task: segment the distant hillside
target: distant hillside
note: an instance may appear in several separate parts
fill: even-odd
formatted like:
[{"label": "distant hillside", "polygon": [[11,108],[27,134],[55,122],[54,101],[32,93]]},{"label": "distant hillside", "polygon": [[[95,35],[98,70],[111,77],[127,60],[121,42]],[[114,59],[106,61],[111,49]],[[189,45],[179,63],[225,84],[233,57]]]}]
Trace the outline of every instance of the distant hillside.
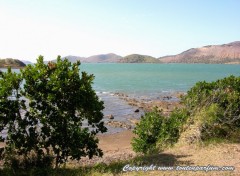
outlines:
[{"label": "distant hillside", "polygon": [[114,63],[119,62],[119,61],[122,57],[118,55],[111,53],[107,54],[103,54],[91,56],[85,59],[83,62],[98,63]]},{"label": "distant hillside", "polygon": [[83,63],[114,63],[119,62],[119,61],[122,57],[118,55],[111,53],[107,54],[101,54],[92,56],[85,58],[87,57],[71,56],[66,56],[62,58],[66,58],[71,62],[77,62],[75,61],[79,60]]},{"label": "distant hillside", "polygon": [[8,68],[6,67],[19,68],[27,66],[21,61],[17,59],[7,58],[5,59],[0,59],[0,68]]},{"label": "distant hillside", "polygon": [[75,56],[70,55],[68,56],[62,57],[63,59],[66,58],[71,62],[73,63],[79,60],[82,62],[82,61],[86,59],[85,57]]},{"label": "distant hillside", "polygon": [[228,44],[218,45],[210,45],[199,48],[193,48],[183,52],[177,55],[161,57],[160,56],[159,60],[164,63],[215,63],[236,64],[240,64],[240,41],[236,41]]},{"label": "distant hillside", "polygon": [[25,60],[19,60],[22,62],[26,65],[30,64],[34,64],[32,62]]},{"label": "distant hillside", "polygon": [[155,58],[151,56],[137,54],[134,54],[126,56],[119,61],[121,63],[159,63],[160,61]]},{"label": "distant hillside", "polygon": [[[84,57],[68,55],[69,56],[62,57],[62,59],[67,58],[71,62],[75,62],[79,60],[83,63],[204,63],[209,64],[213,63],[224,64],[240,64],[240,41],[230,43],[221,45],[211,45],[205,46],[198,48],[192,48],[181,53],[176,55],[164,56],[165,57],[156,58],[147,55],[133,54],[124,57],[117,55],[113,53],[105,54],[101,54],[88,57]],[[31,64],[31,62],[27,61],[22,61],[26,64]],[[45,61],[46,64],[50,61]],[[54,62],[57,60],[51,60]]]}]

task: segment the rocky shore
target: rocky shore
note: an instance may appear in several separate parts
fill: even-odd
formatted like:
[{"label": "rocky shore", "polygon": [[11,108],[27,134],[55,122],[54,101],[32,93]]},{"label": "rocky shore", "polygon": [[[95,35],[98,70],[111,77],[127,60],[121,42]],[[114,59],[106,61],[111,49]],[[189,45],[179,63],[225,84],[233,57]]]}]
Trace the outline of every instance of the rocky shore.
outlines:
[{"label": "rocky shore", "polygon": [[[85,158],[81,159],[80,163],[73,163],[75,162],[70,163],[71,166],[82,165],[93,165],[99,163],[104,163],[108,164],[114,161],[124,160],[133,158],[137,154],[132,150],[131,143],[131,139],[135,136],[132,131],[136,125],[140,120],[140,119],[133,118],[129,117],[126,121],[117,121],[111,113],[105,117],[109,120],[105,122],[107,126],[110,126],[114,128],[121,128],[124,130],[120,132],[112,134],[98,134],[99,142],[99,146],[103,151],[104,155],[102,158],[96,157],[92,159]],[[134,107],[134,113],[138,113],[141,111],[147,112],[152,110],[156,107],[160,110],[162,110],[165,115],[169,115],[173,110],[174,108],[182,106],[179,101],[181,97],[184,93],[178,92],[170,95],[158,96],[160,97],[155,99],[143,98],[134,98],[122,93],[115,93],[114,95],[125,101],[130,105]]]},{"label": "rocky shore", "polygon": [[128,94],[120,93],[115,93],[114,96],[116,96],[120,99],[124,100],[127,104],[133,107],[133,111],[132,114],[137,115],[139,118],[134,117],[130,115],[125,119],[120,121],[120,120],[115,119],[114,115],[112,114],[108,114],[108,115],[104,117],[107,119],[105,123],[108,126],[115,128],[121,128],[124,130],[129,130],[133,129],[140,120],[140,117],[146,112],[148,112],[156,108],[159,110],[162,110],[163,114],[167,116],[173,111],[173,109],[181,106],[180,102],[180,98],[184,93],[180,92],[176,92],[168,95],[160,95],[156,98],[152,99],[148,97],[141,98],[137,98],[126,95]]},{"label": "rocky shore", "polygon": [[128,94],[119,93],[115,93],[115,95],[124,100],[130,105],[135,107],[139,107],[135,110],[135,112],[139,112],[139,109],[141,109],[145,112],[148,112],[154,109],[155,108],[162,110],[165,115],[169,115],[169,113],[173,111],[173,109],[181,106],[180,101],[181,96],[185,95],[184,94],[183,92],[177,92],[167,95],[160,95],[158,96],[154,99],[148,98],[150,97],[140,98],[133,98],[127,95]]}]

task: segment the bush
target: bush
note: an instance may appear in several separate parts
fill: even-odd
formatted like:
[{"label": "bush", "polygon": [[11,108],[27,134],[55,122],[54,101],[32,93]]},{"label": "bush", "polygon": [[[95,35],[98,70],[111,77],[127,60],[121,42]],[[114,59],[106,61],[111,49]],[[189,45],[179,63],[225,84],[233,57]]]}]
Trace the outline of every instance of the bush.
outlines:
[{"label": "bush", "polygon": [[22,157],[17,156],[19,155],[14,155],[8,156],[7,161],[6,163],[5,161],[5,166],[8,168],[10,168],[14,171],[12,172],[16,172],[20,170],[25,170],[25,171],[34,169],[38,168],[45,169],[49,169],[53,167],[53,160],[54,160],[53,156],[48,155],[42,156],[41,156],[34,154],[30,154],[30,155]]},{"label": "bush", "polygon": [[141,119],[140,123],[138,123],[133,131],[138,137],[136,138],[134,137],[132,141],[133,150],[136,152],[147,153],[151,152],[155,149],[156,145],[156,143],[158,140],[158,136],[162,126],[164,119],[164,118],[161,112],[156,109],[154,111],[146,113],[145,116],[141,117]]},{"label": "bush", "polygon": [[163,117],[162,112],[155,109],[154,111],[146,113],[145,116],[142,117],[140,122],[136,127],[133,132],[138,136],[134,138],[133,137],[132,143],[133,149],[135,152],[146,153],[150,153],[154,151],[154,150],[158,148],[162,149],[168,146],[170,146],[177,142],[178,139],[181,131],[182,126],[188,117],[187,112],[185,109],[177,109],[169,116],[171,117]]},{"label": "bush", "polygon": [[180,109],[176,109],[171,113],[169,117],[164,117],[161,112],[155,110],[146,114],[142,117],[140,122],[133,131],[138,136],[132,140],[133,150],[137,152],[148,153],[157,148],[163,149],[168,146],[170,146],[179,141],[180,138],[183,138],[185,142],[192,143],[199,141],[207,141],[218,138],[227,139],[235,138],[234,141],[240,134],[240,77],[231,76],[226,78],[209,83],[205,82],[199,82],[186,93],[188,94],[181,99],[184,108]]},{"label": "bush", "polygon": [[238,132],[240,127],[240,77],[231,76],[226,78],[209,83],[205,82],[199,82],[192,88],[188,92],[186,96],[182,100],[187,109],[191,114],[192,121],[197,121],[200,123],[201,137],[202,140],[219,137],[220,138],[229,138],[233,134]]}]

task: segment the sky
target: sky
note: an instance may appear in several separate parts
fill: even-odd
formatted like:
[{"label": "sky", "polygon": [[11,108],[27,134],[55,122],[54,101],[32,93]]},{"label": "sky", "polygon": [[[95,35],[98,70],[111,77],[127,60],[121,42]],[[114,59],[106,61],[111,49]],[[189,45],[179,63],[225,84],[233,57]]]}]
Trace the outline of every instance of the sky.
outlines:
[{"label": "sky", "polygon": [[13,58],[27,60],[34,62],[39,55],[43,55],[46,61],[54,59],[59,55],[63,56],[72,55],[84,57],[99,54],[114,53],[123,56],[136,53],[158,57],[180,53],[188,49],[209,45],[222,44],[240,40],[240,0],[0,0],[0,58]]}]

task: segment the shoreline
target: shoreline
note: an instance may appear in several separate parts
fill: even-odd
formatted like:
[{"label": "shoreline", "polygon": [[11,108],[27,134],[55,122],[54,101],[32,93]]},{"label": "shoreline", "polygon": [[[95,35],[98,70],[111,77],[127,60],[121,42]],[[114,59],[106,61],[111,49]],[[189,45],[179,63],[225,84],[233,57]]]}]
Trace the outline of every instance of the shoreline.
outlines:
[{"label": "shoreline", "polygon": [[[141,116],[142,116],[147,112],[151,111],[155,108],[159,109],[157,110],[162,110],[163,114],[163,115],[167,116],[176,108],[182,107],[181,106],[180,101],[180,97],[186,93],[182,92],[175,92],[170,94],[163,93],[165,94],[160,94],[156,98],[148,97],[150,96],[137,97],[123,93],[117,93],[111,94],[115,99],[116,101],[121,100],[121,103],[125,103],[124,107],[128,107],[130,108],[126,110],[129,114],[122,116],[116,117],[112,114],[105,114],[104,119],[105,124],[109,127],[110,127],[108,132],[105,134],[112,134],[121,132],[127,130],[132,130],[140,120]],[[118,112],[118,107],[114,107]]]},{"label": "shoreline", "polygon": [[[94,165],[100,163],[110,164],[111,162],[130,159],[138,155],[132,150],[131,142],[132,138],[136,136],[132,131],[136,125],[140,121],[140,117],[139,119],[129,117],[126,121],[119,121],[114,118],[110,120],[110,116],[105,117],[105,121],[107,117],[106,125],[112,128],[120,128],[123,130],[110,133],[100,133],[96,136],[99,140],[99,147],[103,152],[104,154],[102,158],[98,157],[93,157],[91,160],[86,157],[82,158],[79,163],[74,162],[70,162],[69,165],[70,167]],[[184,95],[184,92],[177,92],[166,95],[159,95],[159,99],[151,99],[150,97],[146,97],[146,95],[144,99],[139,98],[135,98],[127,94],[117,92],[119,93],[113,93],[112,96],[116,97],[122,100],[135,109],[135,114],[137,114],[141,111],[147,112],[152,110],[156,106],[159,110],[162,109],[164,115],[168,115],[176,107],[180,107],[180,102],[175,100],[178,99],[179,101],[180,96]]]},{"label": "shoreline", "polygon": [[162,109],[164,114],[168,115],[174,108],[182,106],[180,104],[180,100],[181,96],[185,95],[187,93],[183,92],[176,91],[176,92],[161,93],[160,92],[158,96],[154,98],[149,96],[139,97],[132,97],[126,94],[122,93],[116,93],[113,95],[117,96],[125,101],[130,105],[138,108],[141,109],[146,112],[153,110],[153,108],[157,107],[159,110]]}]

